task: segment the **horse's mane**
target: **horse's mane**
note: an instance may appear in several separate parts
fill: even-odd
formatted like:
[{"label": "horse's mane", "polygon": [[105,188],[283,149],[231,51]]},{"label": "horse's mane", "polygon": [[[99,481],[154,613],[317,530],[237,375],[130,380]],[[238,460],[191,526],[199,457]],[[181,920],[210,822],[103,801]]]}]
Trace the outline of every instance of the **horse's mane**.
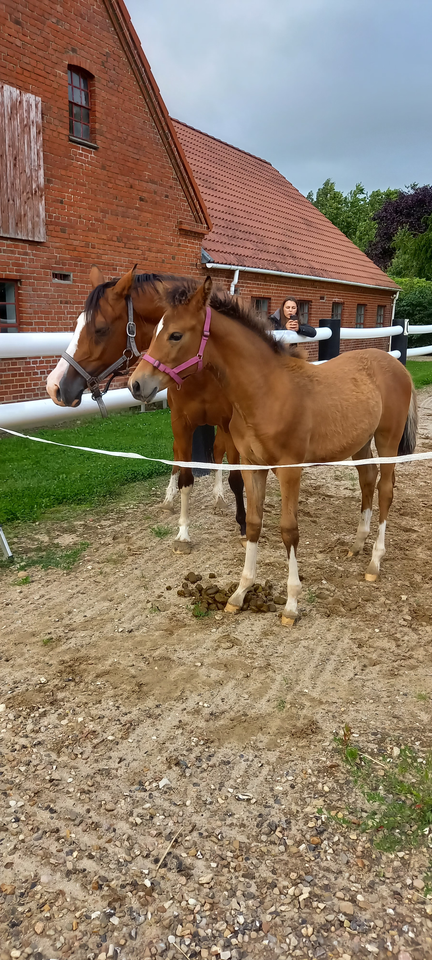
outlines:
[{"label": "horse's mane", "polygon": [[[212,289],[210,300],[211,307],[225,316],[238,322],[253,332],[268,344],[274,353],[281,354],[287,354],[286,346],[282,341],[274,339],[268,325],[257,313],[253,307],[247,305],[238,298],[232,295],[222,288],[217,287]],[[192,279],[174,278],[178,281],[167,287],[163,294],[164,302],[169,306],[174,307],[186,303],[200,285],[200,281]]]}]

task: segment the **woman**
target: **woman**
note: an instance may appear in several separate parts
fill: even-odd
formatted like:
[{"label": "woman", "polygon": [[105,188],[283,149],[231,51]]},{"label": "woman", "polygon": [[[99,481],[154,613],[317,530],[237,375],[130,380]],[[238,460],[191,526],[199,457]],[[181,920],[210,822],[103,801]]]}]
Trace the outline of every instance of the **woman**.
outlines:
[{"label": "woman", "polygon": [[276,329],[285,329],[299,333],[300,335],[312,338],[316,336],[316,328],[307,324],[301,324],[299,318],[299,304],[296,298],[292,296],[288,296],[283,301],[281,307],[270,316],[270,320]]}]

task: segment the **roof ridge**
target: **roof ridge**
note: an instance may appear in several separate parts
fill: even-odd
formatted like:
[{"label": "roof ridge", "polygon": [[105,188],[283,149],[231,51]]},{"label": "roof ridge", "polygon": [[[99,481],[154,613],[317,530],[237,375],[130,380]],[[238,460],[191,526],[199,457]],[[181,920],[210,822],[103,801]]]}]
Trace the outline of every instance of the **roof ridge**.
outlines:
[{"label": "roof ridge", "polygon": [[198,129],[189,124],[172,117],[171,118],[172,122],[187,128],[217,142],[229,147],[229,148],[246,155],[261,162],[274,169],[273,165],[269,161],[250,152],[238,147],[212,135]]}]

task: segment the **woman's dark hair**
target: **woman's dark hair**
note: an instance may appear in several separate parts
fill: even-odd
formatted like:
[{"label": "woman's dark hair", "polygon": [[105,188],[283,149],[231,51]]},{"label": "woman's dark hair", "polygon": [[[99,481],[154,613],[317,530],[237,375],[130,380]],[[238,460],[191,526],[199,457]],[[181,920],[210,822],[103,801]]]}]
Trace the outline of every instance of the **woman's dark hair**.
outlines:
[{"label": "woman's dark hair", "polygon": [[284,306],[287,301],[291,301],[295,303],[297,308],[296,315],[299,320],[300,307],[299,300],[295,297],[290,295],[285,297],[281,305],[280,310],[280,319],[282,324],[284,316]]}]

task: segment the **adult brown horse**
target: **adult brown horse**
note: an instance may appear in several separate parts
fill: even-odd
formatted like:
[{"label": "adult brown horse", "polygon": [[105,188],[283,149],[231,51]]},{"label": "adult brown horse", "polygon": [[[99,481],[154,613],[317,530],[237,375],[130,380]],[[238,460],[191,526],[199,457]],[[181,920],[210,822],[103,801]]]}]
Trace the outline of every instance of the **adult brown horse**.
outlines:
[{"label": "adult brown horse", "polygon": [[[132,364],[136,362],[131,345],[135,345],[138,356],[149,346],[154,330],[162,315],[159,293],[155,281],[168,289],[171,283],[178,285],[179,278],[170,275],[136,274],[134,269],[118,280],[106,282],[100,270],[94,265],[89,273],[93,289],[87,300],[84,312],[78,320],[73,340],[64,357],[48,377],[47,391],[56,404],[75,406],[80,403],[82,394],[87,385],[83,372],[95,379],[102,379],[112,365],[119,361],[119,373],[123,372],[127,356]],[[174,440],[174,459],[188,461],[192,460],[192,437],[196,427],[206,424],[218,427],[214,447],[214,461],[221,464],[226,451],[228,463],[239,464],[239,456],[231,437],[229,426],[233,408],[210,371],[203,370],[196,378],[187,380],[180,391],[174,384],[167,392]],[[164,503],[164,507],[171,510],[178,482],[181,498],[179,530],[174,547],[175,552],[190,552],[189,519],[189,501],[194,479],[192,469],[174,467]],[[246,532],[246,520],[243,496],[243,482],[240,472],[231,471],[228,479],[236,500],[236,518],[242,538]],[[127,299],[131,295],[135,330],[132,338],[127,335],[128,315]],[[215,502],[223,498],[221,476],[218,470],[215,485]],[[198,281],[189,281],[197,287]],[[83,370],[75,369],[73,363]]]},{"label": "adult brown horse", "polygon": [[[209,276],[197,291],[182,284],[162,292],[165,299],[165,313],[154,335],[148,352],[130,377],[129,386],[134,397],[147,401],[176,374],[203,351],[203,334],[207,337],[203,362],[218,378],[233,408],[230,430],[243,464],[271,466],[279,481],[282,501],[281,531],[289,562],[287,601],[282,618],[282,624],[293,625],[297,614],[297,602],[301,587],[296,554],[299,539],[297,513],[302,463],[371,458],[371,442],[374,437],[379,456],[388,457],[412,453],[415,447],[417,420],[415,394],[410,376],[402,364],[383,351],[375,349],[348,352],[318,367],[288,356],[275,339],[264,332],[252,315],[248,318],[233,305],[230,316],[211,308],[212,280]],[[245,563],[239,586],[226,606],[228,612],[240,612],[247,589],[255,582],[257,549],[262,523],[267,470],[250,470],[243,473],[247,496],[247,541]],[[393,498],[394,464],[381,464],[379,487],[379,530],[366,575],[367,580],[376,581],[385,551],[385,531],[388,512]],[[362,494],[362,512],[352,553],[361,552],[370,529],[377,465],[357,466]],[[187,366],[186,373],[194,373],[196,365]],[[287,464],[300,465],[282,469]]]}]

